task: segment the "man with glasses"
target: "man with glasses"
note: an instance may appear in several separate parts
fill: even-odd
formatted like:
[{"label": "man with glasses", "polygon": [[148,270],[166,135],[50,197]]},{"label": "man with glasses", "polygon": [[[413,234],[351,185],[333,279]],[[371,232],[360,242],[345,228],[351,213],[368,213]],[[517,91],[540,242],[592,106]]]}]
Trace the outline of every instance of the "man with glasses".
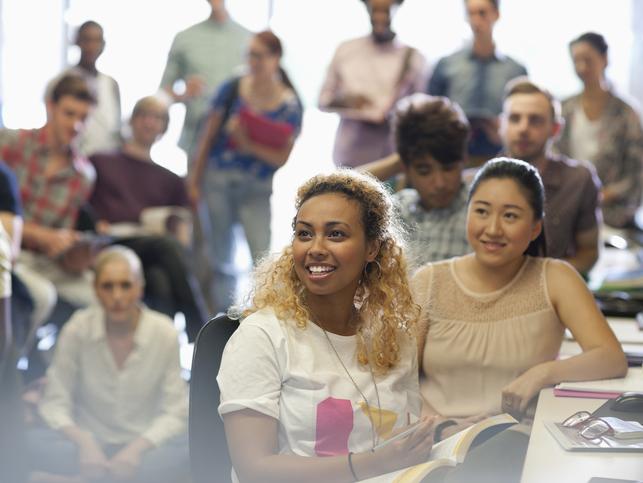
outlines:
[{"label": "man with glasses", "polygon": [[[98,222],[96,228],[100,231],[117,235],[119,225],[129,227],[129,232],[116,237],[117,242],[134,250],[142,261],[146,279],[145,299],[150,307],[172,317],[179,311],[186,317],[186,331],[190,341],[194,341],[201,326],[207,319],[207,311],[195,278],[187,265],[186,254],[181,244],[188,246],[190,242],[190,218],[186,219],[181,215],[189,205],[184,182],[180,177],[152,161],[151,147],[166,131],[169,119],[167,107],[160,99],[150,96],[137,101],[130,120],[132,137],[125,142],[121,150],[115,152],[95,155],[90,158],[97,172],[96,186],[89,201]],[[145,231],[141,224],[141,212],[154,207],[168,212],[165,222],[167,234],[153,234]]]}]

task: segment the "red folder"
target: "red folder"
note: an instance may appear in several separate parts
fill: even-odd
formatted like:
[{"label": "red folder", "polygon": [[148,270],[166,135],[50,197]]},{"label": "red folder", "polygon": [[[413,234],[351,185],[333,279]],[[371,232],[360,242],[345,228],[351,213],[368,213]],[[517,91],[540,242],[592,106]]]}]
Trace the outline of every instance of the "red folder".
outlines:
[{"label": "red folder", "polygon": [[271,148],[282,148],[287,145],[293,133],[294,129],[292,125],[288,123],[280,121],[275,121],[250,110],[246,107],[242,107],[239,112],[239,122],[245,129],[250,139],[255,142]]}]

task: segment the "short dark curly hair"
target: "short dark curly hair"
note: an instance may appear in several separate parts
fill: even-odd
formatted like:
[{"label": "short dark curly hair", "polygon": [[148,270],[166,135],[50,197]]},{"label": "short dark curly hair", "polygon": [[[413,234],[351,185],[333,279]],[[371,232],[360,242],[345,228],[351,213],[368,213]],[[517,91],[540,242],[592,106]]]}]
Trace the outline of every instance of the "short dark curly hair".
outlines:
[{"label": "short dark curly hair", "polygon": [[470,125],[460,106],[445,97],[438,97],[418,93],[398,101],[393,122],[393,128],[395,135],[396,149],[403,163],[408,166],[415,160],[421,159],[429,155],[443,165],[449,165],[465,159],[470,131]]}]

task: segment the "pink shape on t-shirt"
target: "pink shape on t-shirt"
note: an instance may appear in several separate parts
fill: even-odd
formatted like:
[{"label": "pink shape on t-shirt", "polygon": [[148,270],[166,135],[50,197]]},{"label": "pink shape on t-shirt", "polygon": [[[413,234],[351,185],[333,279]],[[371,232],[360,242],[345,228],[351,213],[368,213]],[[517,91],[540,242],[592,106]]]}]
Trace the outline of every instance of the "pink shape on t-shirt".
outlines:
[{"label": "pink shape on t-shirt", "polygon": [[317,405],[315,453],[319,456],[331,456],[347,454],[349,452],[348,447],[348,440],[353,427],[353,410],[351,402],[348,400],[329,397]]}]

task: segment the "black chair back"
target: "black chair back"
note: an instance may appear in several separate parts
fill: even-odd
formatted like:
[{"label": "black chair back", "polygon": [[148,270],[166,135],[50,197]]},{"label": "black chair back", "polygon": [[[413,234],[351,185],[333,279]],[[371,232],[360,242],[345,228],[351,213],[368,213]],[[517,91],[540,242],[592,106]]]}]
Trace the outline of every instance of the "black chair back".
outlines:
[{"label": "black chair back", "polygon": [[231,474],[231,464],[227,446],[223,424],[217,410],[220,400],[220,392],[216,379],[220,366],[223,350],[228,340],[239,325],[239,321],[231,319],[226,315],[219,315],[208,322],[200,331],[195,342],[191,369],[189,411],[189,440],[192,477],[194,483],[230,482]]}]

